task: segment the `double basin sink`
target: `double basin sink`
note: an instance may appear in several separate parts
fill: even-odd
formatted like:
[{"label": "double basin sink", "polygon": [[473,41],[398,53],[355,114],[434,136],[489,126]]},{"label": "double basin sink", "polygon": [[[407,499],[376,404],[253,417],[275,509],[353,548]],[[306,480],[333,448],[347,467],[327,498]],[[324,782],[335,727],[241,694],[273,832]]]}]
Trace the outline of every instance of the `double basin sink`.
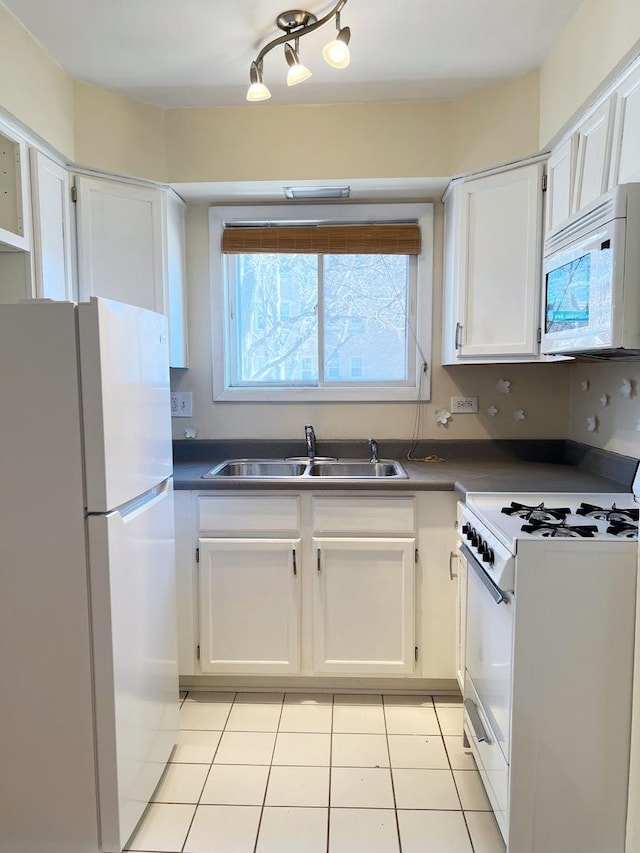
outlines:
[{"label": "double basin sink", "polygon": [[363,460],[345,460],[321,458],[310,459],[302,458],[292,459],[235,459],[222,462],[205,474],[202,479],[232,478],[236,479],[274,479],[308,477],[313,478],[352,479],[406,479],[408,475],[398,461],[394,460],[367,461]]}]

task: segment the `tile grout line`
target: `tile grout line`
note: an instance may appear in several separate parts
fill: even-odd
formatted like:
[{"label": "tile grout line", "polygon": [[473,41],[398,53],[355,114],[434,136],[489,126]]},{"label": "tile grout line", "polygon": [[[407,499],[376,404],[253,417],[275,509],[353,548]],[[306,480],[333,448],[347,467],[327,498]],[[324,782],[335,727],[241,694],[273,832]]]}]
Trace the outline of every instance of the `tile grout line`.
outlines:
[{"label": "tile grout line", "polygon": [[181,848],[181,853],[184,853],[184,849],[191,831],[195,817],[200,806],[200,802],[210,774],[226,728],[227,723],[238,694],[235,691],[233,698],[230,704],[229,708],[221,733],[220,737],[214,751],[201,791],[185,836],[185,839]]},{"label": "tile grout line", "polygon": [[261,809],[257,827],[255,840],[253,848],[253,853],[256,853],[257,849],[264,812],[269,784],[271,772],[273,765],[273,761],[277,744],[280,722],[282,718],[283,710],[286,697],[286,691],[283,691],[282,700],[273,745],[270,762],[268,768],[267,776]]},{"label": "tile grout line", "polygon": [[389,772],[390,776],[393,800],[395,822],[398,841],[399,853],[402,853],[402,843],[400,831],[398,811],[395,789],[393,771],[390,752],[389,735],[386,717],[386,704],[384,698],[384,694],[381,694],[381,698],[385,731],[385,739],[389,764]]},{"label": "tile grout line", "polygon": [[446,755],[457,796],[460,803],[460,809],[468,836],[471,849],[471,853],[474,853],[475,849],[466,816],[461,799],[457,781],[453,769],[446,742],[442,729],[437,709],[434,701],[434,708]]},{"label": "tile grout line", "polygon": [[330,731],[330,744],[329,767],[329,782],[327,808],[327,828],[326,853],[330,853],[329,849],[330,841],[330,836],[331,802],[331,789],[333,750],[333,743],[334,733],[333,729],[334,721],[335,695],[332,692]]}]

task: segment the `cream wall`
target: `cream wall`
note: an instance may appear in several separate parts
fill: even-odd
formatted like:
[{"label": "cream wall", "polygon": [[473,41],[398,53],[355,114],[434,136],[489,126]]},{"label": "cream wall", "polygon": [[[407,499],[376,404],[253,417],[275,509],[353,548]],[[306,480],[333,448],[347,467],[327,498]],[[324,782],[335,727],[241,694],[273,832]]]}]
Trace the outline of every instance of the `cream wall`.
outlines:
[{"label": "cream wall", "polygon": [[[210,283],[208,244],[208,209],[205,205],[189,206],[187,222],[187,246],[189,333],[192,368],[172,372],[172,388],[193,392],[194,419],[173,419],[174,437],[183,439],[185,427],[196,426],[200,438],[302,437],[304,423],[313,423],[318,437],[347,438],[411,438],[418,409],[417,403],[287,404],[212,402]],[[568,365],[562,364],[463,366],[444,368],[440,366],[442,291],[442,207],[436,207],[433,368],[431,402],[420,404],[421,427],[419,438],[561,438],[566,436],[568,424]],[[450,396],[458,394],[474,394],[480,397],[481,414],[456,416],[446,428],[436,424],[434,411],[450,406]],[[510,379],[512,391],[509,395],[500,395],[495,388],[499,378]],[[515,409],[525,410],[526,420],[516,424],[512,416]],[[500,411],[493,419],[486,414],[486,408],[493,403]]]},{"label": "cream wall", "polygon": [[538,153],[539,117],[539,75],[537,70],[452,102],[452,146],[451,151],[452,175],[498,164]]},{"label": "cream wall", "polygon": [[557,40],[540,70],[540,146],[543,150],[553,138],[601,85],[618,67],[640,51],[640,2],[633,0],[584,0]]},{"label": "cream wall", "polygon": [[169,177],[172,182],[331,179],[381,177],[445,176],[451,174],[451,106],[449,102],[392,102],[383,103],[288,106],[257,104],[228,107],[169,110],[167,116],[167,137]]},{"label": "cream wall", "polygon": [[[625,364],[598,364],[580,363],[572,366],[570,380],[570,424],[569,437],[573,440],[634,457],[640,457],[640,362],[630,362]],[[587,418],[597,418],[595,432],[588,429]]]},{"label": "cream wall", "polygon": [[69,159],[74,159],[74,84],[72,78],[52,61],[4,5],[0,4],[0,106]]},{"label": "cream wall", "polygon": [[75,161],[82,166],[130,176],[162,182],[167,182],[166,132],[165,127],[166,111],[79,81],[75,81]]}]

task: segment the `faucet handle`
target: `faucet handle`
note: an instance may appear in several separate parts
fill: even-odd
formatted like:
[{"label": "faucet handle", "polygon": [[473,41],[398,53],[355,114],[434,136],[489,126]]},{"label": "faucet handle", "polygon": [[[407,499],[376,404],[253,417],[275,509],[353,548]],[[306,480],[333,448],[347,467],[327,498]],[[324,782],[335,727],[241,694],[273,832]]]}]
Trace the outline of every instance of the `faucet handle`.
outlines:
[{"label": "faucet handle", "polygon": [[370,462],[374,463],[379,461],[378,456],[378,445],[377,441],[373,438],[369,438],[368,442],[371,449],[371,453]]}]

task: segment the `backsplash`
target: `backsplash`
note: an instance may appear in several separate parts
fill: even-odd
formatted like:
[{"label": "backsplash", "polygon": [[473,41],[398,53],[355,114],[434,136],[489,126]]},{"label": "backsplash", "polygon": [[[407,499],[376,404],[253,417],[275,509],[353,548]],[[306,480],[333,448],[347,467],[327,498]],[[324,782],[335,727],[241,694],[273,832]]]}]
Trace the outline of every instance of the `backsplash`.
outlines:
[{"label": "backsplash", "polygon": [[571,366],[570,387],[570,416],[569,439],[633,457],[640,457],[640,362],[616,363],[577,363]]}]

